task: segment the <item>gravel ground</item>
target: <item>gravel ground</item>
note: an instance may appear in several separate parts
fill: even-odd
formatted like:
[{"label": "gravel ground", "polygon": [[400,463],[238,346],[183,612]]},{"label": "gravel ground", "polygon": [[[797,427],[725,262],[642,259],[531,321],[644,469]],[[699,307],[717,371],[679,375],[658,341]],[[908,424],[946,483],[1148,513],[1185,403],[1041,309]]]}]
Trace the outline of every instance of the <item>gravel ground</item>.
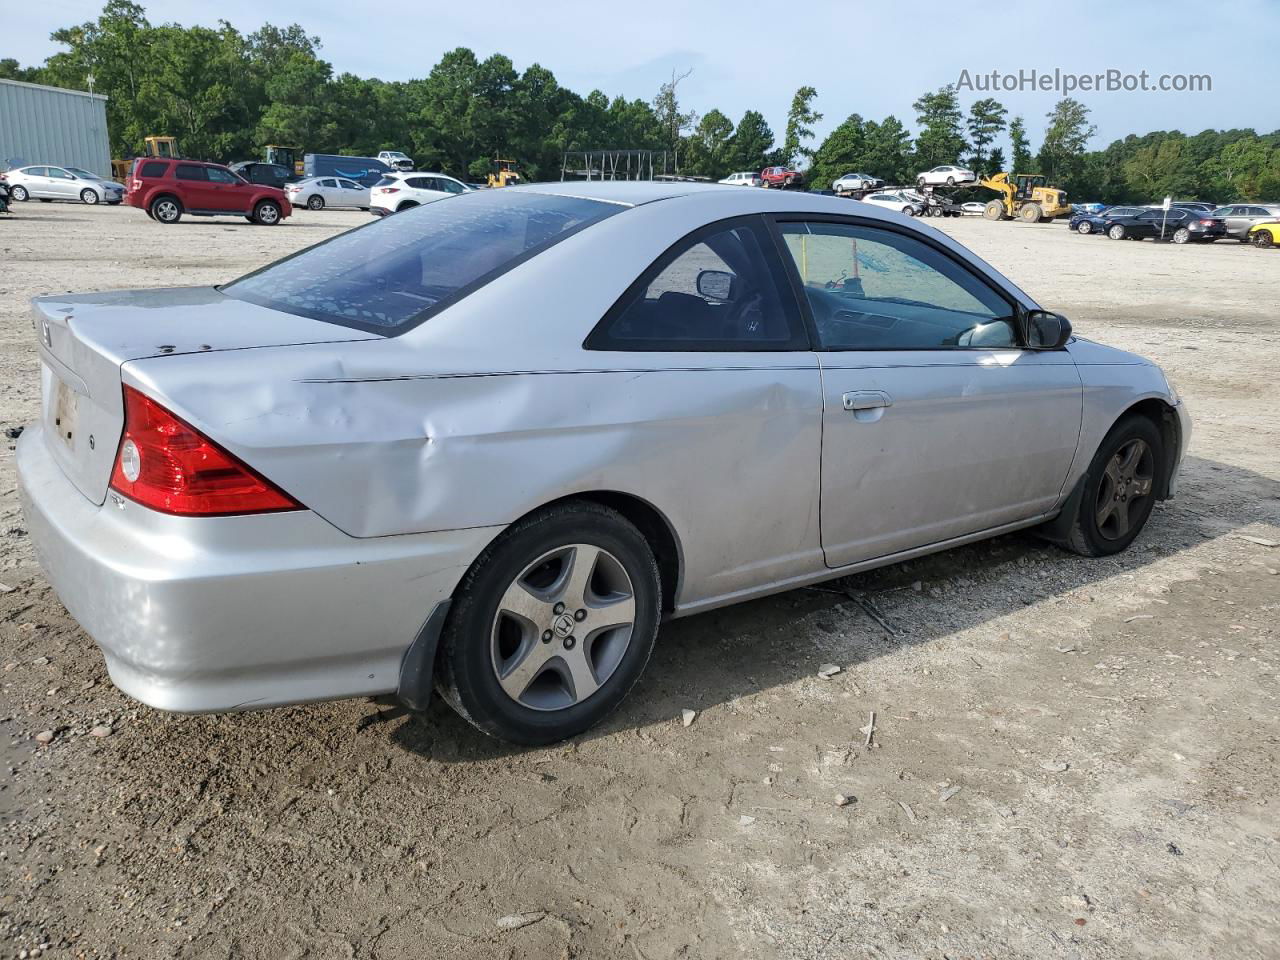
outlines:
[{"label": "gravel ground", "polygon": [[[0,451],[0,955],[230,958],[583,957],[661,958],[1274,957],[1280,955],[1280,732],[1277,696],[1280,510],[1280,254],[1236,246],[1179,247],[1073,236],[1062,226],[935,220],[1050,307],[1069,314],[1082,334],[1146,353],[1163,364],[1190,404],[1197,428],[1179,499],[1158,508],[1144,536],[1122,557],[1084,561],[1021,534],[686,620],[665,627],[647,673],[622,709],[603,727],[557,749],[515,750],[482,738],[438,703],[418,717],[361,700],[214,718],[169,716],[132,703],[112,687],[98,653],[38,574],[17,506],[11,440]],[[199,219],[164,229],[133,210],[28,203],[0,222],[0,430],[37,417],[39,371],[25,302],[36,293],[219,282],[367,219],[362,213],[300,213],[278,229]]]}]

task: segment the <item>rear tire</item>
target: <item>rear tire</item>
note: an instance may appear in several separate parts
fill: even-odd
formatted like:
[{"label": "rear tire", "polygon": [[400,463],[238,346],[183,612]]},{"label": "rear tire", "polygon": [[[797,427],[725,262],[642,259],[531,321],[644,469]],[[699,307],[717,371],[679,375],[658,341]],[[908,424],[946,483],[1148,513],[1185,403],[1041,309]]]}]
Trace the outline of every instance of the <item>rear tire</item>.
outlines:
[{"label": "rear tire", "polygon": [[81,191],[80,196],[81,201],[88,205],[96,205],[99,201],[98,193],[91,189],[87,188]]},{"label": "rear tire", "polygon": [[1172,237],[1172,241],[1176,244],[1185,244],[1192,238],[1188,228],[1183,227],[1176,230]]},{"label": "rear tire", "polygon": [[1083,556],[1096,557],[1118,553],[1127,548],[1143,529],[1154,506],[1157,491],[1162,489],[1165,458],[1161,433],[1148,417],[1129,415],[1115,425],[1100,445],[1082,482],[1083,486],[1063,547]]},{"label": "rear tire", "polygon": [[[458,587],[441,639],[436,689],[466,721],[490,736],[525,745],[543,745],[567,739],[595,725],[618,706],[641,675],[652,650],[660,623],[661,591],[659,570],[649,545],[637,529],[618,512],[597,503],[569,501],[535,513],[506,530],[476,560]],[[591,618],[598,615],[605,625],[611,608],[626,624],[590,629]],[[577,567],[590,557],[594,574],[588,578]]]},{"label": "rear tire", "polygon": [[313,195],[308,198],[306,205],[309,210],[316,211],[322,210],[326,204],[322,196],[317,195]]},{"label": "rear tire", "polygon": [[1260,249],[1271,248],[1275,242],[1275,239],[1269,230],[1258,230],[1253,233],[1251,242],[1256,247]]},{"label": "rear tire", "polygon": [[1030,202],[1023,205],[1018,211],[1018,217],[1022,222],[1029,223],[1036,223],[1041,220],[1043,211],[1038,203]]},{"label": "rear tire", "polygon": [[27,189],[21,185],[13,185],[10,190],[10,199],[19,202],[24,202],[28,200],[30,195]]},{"label": "rear tire", "polygon": [[1119,224],[1113,224],[1108,230],[1107,234],[1110,239],[1117,240],[1125,239],[1126,235],[1124,226]]},{"label": "rear tire", "polygon": [[182,218],[182,204],[175,198],[171,196],[163,196],[153,200],[149,208],[152,218],[158,222],[167,225],[176,224]]}]

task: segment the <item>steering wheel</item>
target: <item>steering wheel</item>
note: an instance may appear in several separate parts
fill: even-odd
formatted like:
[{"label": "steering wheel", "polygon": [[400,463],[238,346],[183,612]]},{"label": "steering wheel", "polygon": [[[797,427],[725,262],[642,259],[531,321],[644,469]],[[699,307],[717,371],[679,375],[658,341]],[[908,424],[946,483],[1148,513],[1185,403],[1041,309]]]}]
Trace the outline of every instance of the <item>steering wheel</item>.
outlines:
[{"label": "steering wheel", "polygon": [[[765,334],[763,310],[764,302],[764,295],[758,289],[747,289],[734,304],[724,323],[723,331],[727,340],[756,340],[763,339]],[[755,308],[755,316],[747,316],[748,309]]]}]

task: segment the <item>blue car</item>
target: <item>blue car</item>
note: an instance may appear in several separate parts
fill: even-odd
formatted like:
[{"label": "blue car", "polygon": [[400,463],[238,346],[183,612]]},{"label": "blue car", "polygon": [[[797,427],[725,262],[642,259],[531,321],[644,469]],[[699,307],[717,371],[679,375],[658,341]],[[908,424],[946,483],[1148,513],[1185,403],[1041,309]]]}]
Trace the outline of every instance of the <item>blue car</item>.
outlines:
[{"label": "blue car", "polygon": [[1109,217],[1122,216],[1135,216],[1148,208],[1129,206],[1116,206],[1103,209],[1100,213],[1077,212],[1072,215],[1068,223],[1070,229],[1084,235],[1096,233],[1105,233]]}]

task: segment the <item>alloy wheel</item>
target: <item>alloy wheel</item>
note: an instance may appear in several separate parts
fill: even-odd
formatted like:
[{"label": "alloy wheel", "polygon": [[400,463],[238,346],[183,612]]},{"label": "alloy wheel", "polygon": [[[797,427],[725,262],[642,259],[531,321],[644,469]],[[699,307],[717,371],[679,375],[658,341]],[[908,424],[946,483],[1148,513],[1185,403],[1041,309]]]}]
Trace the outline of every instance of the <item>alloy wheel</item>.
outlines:
[{"label": "alloy wheel", "polygon": [[490,635],[492,665],[499,684],[509,698],[530,709],[545,711],[566,709],[588,699],[608,680],[624,657],[631,642],[636,618],[636,603],[632,582],[621,562],[611,552],[590,544],[576,543],[554,549],[535,559],[512,581],[499,600]]},{"label": "alloy wheel", "polygon": [[91,189],[83,189],[80,195],[82,202],[89,205],[97,204],[99,200],[97,193]]},{"label": "alloy wheel", "polygon": [[1142,438],[1134,438],[1122,445],[1107,463],[1099,488],[1095,508],[1095,520],[1099,533],[1107,540],[1119,540],[1129,532],[1132,526],[1130,512],[1142,517],[1142,511],[1135,508],[1137,504],[1152,493],[1154,478],[1154,457],[1150,446]]}]

